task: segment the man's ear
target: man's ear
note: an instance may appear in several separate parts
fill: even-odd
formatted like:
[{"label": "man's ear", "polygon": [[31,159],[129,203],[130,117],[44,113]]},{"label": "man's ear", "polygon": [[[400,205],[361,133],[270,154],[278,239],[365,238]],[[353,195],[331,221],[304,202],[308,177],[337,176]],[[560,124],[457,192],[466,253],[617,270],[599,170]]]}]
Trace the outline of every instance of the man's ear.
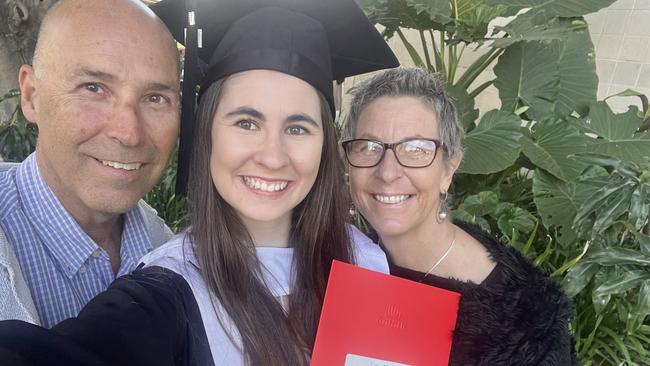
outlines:
[{"label": "man's ear", "polygon": [[19,70],[18,78],[21,94],[21,107],[23,114],[26,118],[26,119],[32,123],[38,124],[37,111],[35,100],[37,96],[35,75],[34,70],[30,65],[22,65]]}]

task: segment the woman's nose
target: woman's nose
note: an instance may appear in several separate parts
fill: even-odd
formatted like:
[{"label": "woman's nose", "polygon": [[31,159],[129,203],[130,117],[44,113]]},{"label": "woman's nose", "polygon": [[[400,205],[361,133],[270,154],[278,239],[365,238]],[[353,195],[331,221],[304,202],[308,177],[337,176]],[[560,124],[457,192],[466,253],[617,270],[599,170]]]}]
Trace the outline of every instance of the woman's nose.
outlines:
[{"label": "woman's nose", "polygon": [[390,149],[386,151],[384,156],[381,162],[377,165],[375,174],[382,180],[388,183],[393,181],[401,177],[403,172],[403,168],[398,162],[393,149]]},{"label": "woman's nose", "polygon": [[289,160],[289,155],[281,134],[277,133],[271,133],[266,136],[257,151],[254,158],[256,162],[270,169],[278,169],[288,164]]}]

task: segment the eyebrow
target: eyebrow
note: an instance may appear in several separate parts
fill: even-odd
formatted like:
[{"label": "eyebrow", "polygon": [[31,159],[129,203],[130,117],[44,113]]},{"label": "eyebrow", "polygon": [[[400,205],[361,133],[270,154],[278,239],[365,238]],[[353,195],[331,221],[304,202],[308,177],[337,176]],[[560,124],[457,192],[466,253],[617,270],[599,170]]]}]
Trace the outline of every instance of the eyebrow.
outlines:
[{"label": "eyebrow", "polygon": [[[363,134],[355,137],[355,139],[363,139],[374,140],[382,142],[386,142],[384,141],[378,137],[370,133],[365,133]],[[400,140],[399,141],[403,141],[405,139],[417,138],[418,139],[432,139],[430,138],[420,134],[414,134],[414,135],[406,137]],[[398,142],[397,140],[390,143],[394,143]],[[437,138],[432,138],[434,139],[439,139],[439,137]]]},{"label": "eyebrow", "polygon": [[73,77],[77,78],[84,77],[89,77],[96,78],[101,80],[110,81],[117,79],[116,76],[106,72],[85,68],[81,68],[83,69],[78,70],[73,73]]},{"label": "eyebrow", "polygon": [[[93,69],[83,68],[73,73],[73,77],[77,78],[88,77],[108,82],[118,80],[117,76],[103,71]],[[177,93],[180,93],[180,83],[151,82],[146,85],[146,89],[150,90],[165,91],[169,91]]]},{"label": "eyebrow", "polygon": [[237,115],[248,115],[254,118],[262,120],[266,120],[263,114],[252,107],[242,106],[243,107],[239,107],[232,111],[227,113],[226,116],[229,117]]},{"label": "eyebrow", "polygon": [[180,87],[179,83],[170,84],[157,82],[153,82],[149,84],[147,89],[151,90],[162,91],[170,91],[176,93],[180,93]]},{"label": "eyebrow", "polygon": [[314,126],[315,127],[320,128],[321,126],[312,118],[309,115],[301,113],[297,113],[299,114],[293,114],[286,118],[285,122],[306,122]]},{"label": "eyebrow", "polygon": [[[246,106],[242,106],[237,108],[230,112],[226,114],[227,117],[231,117],[237,115],[247,115],[260,120],[264,121],[265,119],[264,114],[254,108]],[[301,122],[306,122],[314,126],[319,128],[321,127],[313,118],[306,114],[302,113],[297,113],[289,116],[285,119],[284,123]]]}]

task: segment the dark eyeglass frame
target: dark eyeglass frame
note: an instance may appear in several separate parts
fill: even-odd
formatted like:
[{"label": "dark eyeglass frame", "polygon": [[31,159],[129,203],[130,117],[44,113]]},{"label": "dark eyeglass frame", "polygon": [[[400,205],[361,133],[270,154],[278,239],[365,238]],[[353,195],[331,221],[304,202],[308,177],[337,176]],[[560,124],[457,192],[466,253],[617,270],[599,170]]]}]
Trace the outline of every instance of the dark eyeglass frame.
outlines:
[{"label": "dark eyeglass frame", "polygon": [[[372,139],[352,139],[344,141],[341,144],[348,162],[352,166],[358,168],[372,168],[378,166],[383,160],[386,154],[387,150],[392,150],[397,162],[402,166],[408,168],[425,168],[430,166],[434,162],[440,148],[445,148],[439,139],[410,137],[397,142],[391,143],[386,143]],[[435,144],[435,148],[433,157],[427,165],[419,166],[410,166],[401,162],[395,149],[398,145],[415,140],[421,140],[433,142]],[[368,166],[362,166],[356,165],[351,162],[349,157],[348,146],[353,143],[358,141],[373,142],[383,147],[383,152],[376,164]]]}]

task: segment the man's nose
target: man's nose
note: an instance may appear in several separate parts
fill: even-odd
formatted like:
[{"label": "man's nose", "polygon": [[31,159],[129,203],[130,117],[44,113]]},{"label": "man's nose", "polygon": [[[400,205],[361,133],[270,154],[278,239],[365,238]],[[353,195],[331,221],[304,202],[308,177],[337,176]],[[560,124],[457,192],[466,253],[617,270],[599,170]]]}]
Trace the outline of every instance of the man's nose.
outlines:
[{"label": "man's nose", "polygon": [[108,136],[116,140],[121,144],[125,146],[136,146],[140,144],[144,134],[142,121],[138,103],[134,101],[125,101],[118,104],[115,108],[115,112],[108,128]]}]

